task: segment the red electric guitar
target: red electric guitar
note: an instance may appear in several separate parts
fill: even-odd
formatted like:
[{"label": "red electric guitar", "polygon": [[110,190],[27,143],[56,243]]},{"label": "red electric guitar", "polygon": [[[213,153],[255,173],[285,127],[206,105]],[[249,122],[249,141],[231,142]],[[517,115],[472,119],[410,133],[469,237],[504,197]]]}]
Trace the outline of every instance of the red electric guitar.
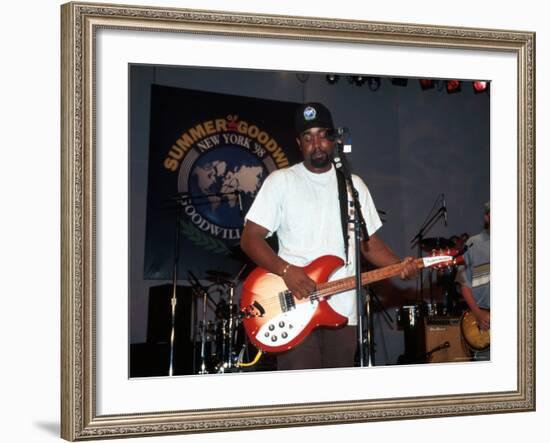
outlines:
[{"label": "red electric guitar", "polygon": [[[296,299],[287,288],[282,278],[261,268],[257,268],[248,276],[243,285],[240,305],[244,328],[251,342],[259,349],[265,352],[277,353],[291,349],[301,343],[313,329],[321,326],[336,328],[346,325],[348,319],[334,311],[327,301],[330,296],[356,288],[354,276],[328,282],[328,280],[333,273],[344,264],[343,260],[335,256],[326,255],[316,259],[303,269],[308,276],[317,283],[316,290],[305,299]],[[463,264],[463,258],[457,250],[448,249],[432,256],[416,259],[415,264],[420,269],[426,267],[443,267]],[[401,263],[362,273],[361,280],[364,285],[399,275],[401,270]]]}]

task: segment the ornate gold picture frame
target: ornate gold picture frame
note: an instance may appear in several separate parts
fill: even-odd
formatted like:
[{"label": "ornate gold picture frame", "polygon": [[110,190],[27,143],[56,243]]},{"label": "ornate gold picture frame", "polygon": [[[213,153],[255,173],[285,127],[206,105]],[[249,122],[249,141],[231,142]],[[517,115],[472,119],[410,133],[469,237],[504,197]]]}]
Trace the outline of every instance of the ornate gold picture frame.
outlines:
[{"label": "ornate gold picture frame", "polygon": [[[69,3],[62,6],[62,129],[62,305],[61,435],[69,441],[98,438],[205,432],[307,425],[347,423],[410,418],[453,416],[507,412],[532,411],[535,407],[535,34],[530,32],[443,27],[439,26],[366,22],[347,20],[297,17],[80,3]],[[204,408],[154,410],[146,413],[129,410],[110,414],[98,414],[99,390],[96,367],[97,335],[97,250],[102,247],[98,239],[96,219],[98,204],[96,190],[103,173],[97,169],[96,94],[99,80],[96,69],[97,33],[104,29],[125,33],[163,33],[167,35],[214,36],[226,39],[253,38],[338,44],[377,45],[384,47],[426,48],[430,50],[470,50],[512,54],[517,61],[517,196],[517,287],[509,290],[517,292],[517,379],[517,389],[435,395],[360,399],[319,402],[307,401],[290,404],[266,404],[227,407],[214,404]]]}]

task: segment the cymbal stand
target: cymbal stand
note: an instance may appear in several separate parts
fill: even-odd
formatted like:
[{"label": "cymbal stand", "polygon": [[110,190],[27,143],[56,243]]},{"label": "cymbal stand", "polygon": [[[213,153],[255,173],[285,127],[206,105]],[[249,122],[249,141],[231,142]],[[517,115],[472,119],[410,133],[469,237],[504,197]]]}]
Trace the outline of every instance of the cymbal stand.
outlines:
[{"label": "cymbal stand", "polygon": [[[234,302],[235,288],[238,280],[248,265],[244,264],[241,268],[236,277],[232,281],[228,283],[229,289],[229,299],[227,329],[227,333],[224,342],[227,346],[224,350],[221,360],[225,359],[219,369],[219,372],[230,371],[236,367],[235,362],[237,358],[234,354],[234,342],[236,338],[236,311]],[[224,337],[226,332],[225,326],[223,329]]]},{"label": "cymbal stand", "polygon": [[382,316],[386,324],[389,328],[393,330],[394,329],[392,317],[388,314],[387,310],[382,303],[380,299],[372,287],[370,289],[371,296],[373,303],[373,304],[377,306],[379,311],[382,313]]},{"label": "cymbal stand", "polygon": [[206,318],[207,308],[207,304],[210,297],[208,293],[204,287],[200,283],[196,276],[190,271],[188,271],[189,276],[192,283],[195,288],[200,291],[203,297],[202,320],[199,326],[201,341],[200,365],[200,369],[197,374],[206,374],[209,372],[206,368],[206,352],[207,330],[207,322]]},{"label": "cymbal stand", "polygon": [[[442,206],[423,224],[417,234],[410,241],[412,249],[416,244],[418,247],[418,258],[422,257],[422,243],[424,239],[425,234],[430,230],[438,219],[444,216],[445,208]],[[420,297],[423,298],[423,268],[420,271]]]}]

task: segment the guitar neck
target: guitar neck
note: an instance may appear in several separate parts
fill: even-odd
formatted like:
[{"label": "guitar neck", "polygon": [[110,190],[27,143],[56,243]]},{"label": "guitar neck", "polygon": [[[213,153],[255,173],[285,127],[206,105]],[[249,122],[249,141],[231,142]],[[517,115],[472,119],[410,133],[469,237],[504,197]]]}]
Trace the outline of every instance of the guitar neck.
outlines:
[{"label": "guitar neck", "polygon": [[[355,287],[355,276],[352,276],[337,280],[319,284],[315,292],[317,296],[326,297],[339,293],[354,289]],[[361,276],[361,282],[363,286],[372,283],[396,276],[400,274],[402,266],[401,262],[390,266],[389,266],[362,273]],[[419,269],[425,268],[423,258],[415,259],[414,261],[415,266]]]}]

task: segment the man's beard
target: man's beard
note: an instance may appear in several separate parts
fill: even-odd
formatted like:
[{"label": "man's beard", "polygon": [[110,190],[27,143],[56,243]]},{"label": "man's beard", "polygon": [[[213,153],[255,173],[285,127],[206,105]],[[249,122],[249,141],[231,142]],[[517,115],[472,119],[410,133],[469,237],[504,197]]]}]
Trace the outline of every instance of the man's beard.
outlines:
[{"label": "man's beard", "polygon": [[330,161],[329,155],[325,154],[324,156],[316,157],[311,157],[310,162],[311,160],[311,165],[316,168],[323,168],[329,165]]}]

